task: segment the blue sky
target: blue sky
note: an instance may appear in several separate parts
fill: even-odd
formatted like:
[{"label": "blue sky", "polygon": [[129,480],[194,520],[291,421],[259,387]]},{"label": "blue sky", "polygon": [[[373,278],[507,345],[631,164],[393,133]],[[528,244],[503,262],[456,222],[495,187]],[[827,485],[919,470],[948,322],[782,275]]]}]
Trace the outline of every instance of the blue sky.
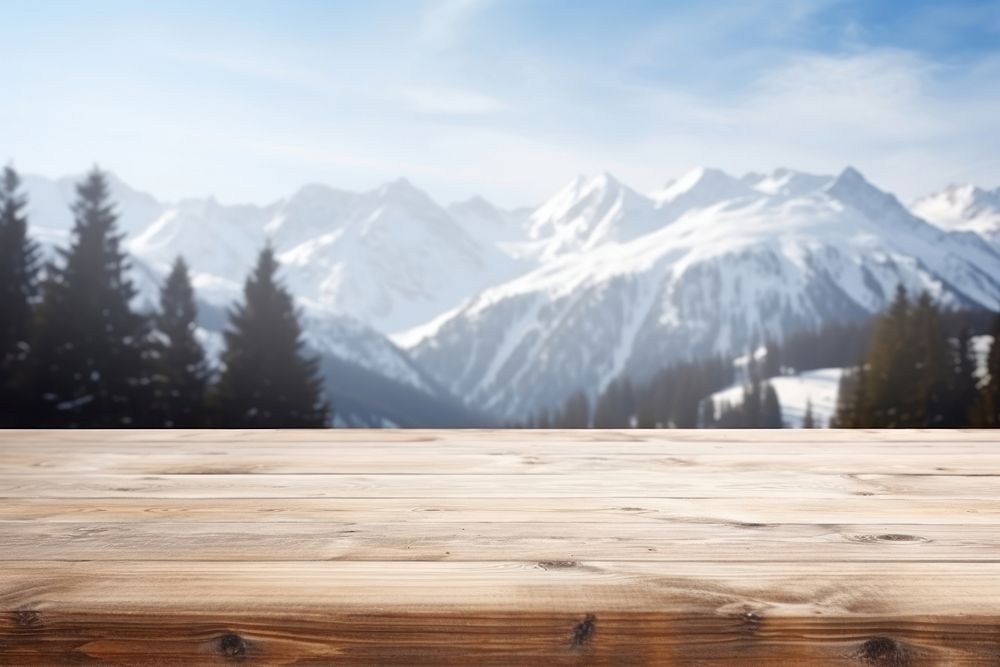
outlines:
[{"label": "blue sky", "polygon": [[128,1],[0,2],[0,53],[4,82],[0,118],[0,156],[25,171],[53,176],[79,172],[95,162],[163,198],[212,194],[227,202],[274,200],[311,181],[360,190],[404,175],[443,202],[480,194],[506,205],[536,203],[576,174],[609,171],[641,190],[650,190],[694,165],[710,165],[736,173],[785,166],[830,173],[852,163],[877,183],[908,198],[956,181],[1000,186],[1000,2],[777,0],[698,2],[515,0],[411,0],[348,2],[294,0]]}]

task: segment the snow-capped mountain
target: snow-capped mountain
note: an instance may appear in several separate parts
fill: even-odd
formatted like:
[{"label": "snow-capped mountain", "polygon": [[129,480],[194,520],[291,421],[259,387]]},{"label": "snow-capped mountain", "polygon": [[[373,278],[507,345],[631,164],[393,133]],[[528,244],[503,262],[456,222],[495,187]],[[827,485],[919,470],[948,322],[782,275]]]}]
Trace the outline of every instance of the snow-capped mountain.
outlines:
[{"label": "snow-capped mountain", "polygon": [[519,263],[493,245],[478,243],[457,224],[446,211],[406,181],[397,181],[361,197],[345,218],[332,221],[324,232],[296,245],[279,249],[279,259],[286,268],[289,287],[298,295],[336,312],[349,313],[387,333],[408,329],[458,305],[465,299],[520,272]]},{"label": "snow-capped mountain", "polygon": [[491,242],[478,242],[441,207],[404,179],[369,192],[353,193],[318,185],[306,186],[287,199],[265,206],[225,206],[213,200],[189,200],[165,207],[129,243],[128,248],[134,256],[164,270],[179,253],[189,262],[195,284],[204,298],[217,303],[228,303],[236,296],[243,277],[251,267],[260,248],[268,241],[274,246],[290,289],[299,299],[330,311],[355,317],[386,334],[416,326],[455,306],[482,289],[511,277],[521,270],[521,264]]},{"label": "snow-capped mountain", "polygon": [[[574,179],[536,209],[504,210],[479,197],[444,207],[403,179],[366,192],[350,192],[316,184],[268,205],[226,205],[209,198],[163,203],[110,177],[143,308],[156,305],[159,282],[177,254],[187,259],[201,306],[205,341],[215,341],[261,246],[271,242],[282,264],[282,278],[298,299],[309,344],[321,354],[348,423],[418,425],[432,414],[439,424],[485,422],[489,417],[464,412],[452,396],[503,419],[524,417],[562,402],[569,393],[582,388],[594,394],[622,372],[638,379],[678,359],[741,353],[764,340],[829,321],[864,317],[884,307],[900,282],[912,291],[926,289],[946,304],[997,308],[1000,297],[1000,244],[1000,217],[1000,193],[961,185],[916,202],[910,211],[850,167],[835,177],[785,169],[736,177],[716,169],[698,168],[645,195],[607,174]],[[32,234],[49,249],[67,242],[74,180],[26,177]]]},{"label": "snow-capped mountain", "polygon": [[[598,197],[607,178],[580,184],[575,191],[564,189],[531,218],[552,220],[551,211],[565,211],[561,220],[579,220],[570,229],[586,231],[588,219],[605,222],[602,234],[624,242],[582,243],[579,252],[554,256],[532,272],[483,292],[471,302],[424,331],[424,339],[410,341],[415,359],[455,393],[510,419],[555,406],[575,389],[597,392],[622,372],[639,378],[678,359],[738,353],[764,340],[829,321],[862,317],[886,306],[899,283],[914,291],[926,289],[947,305],[1000,307],[1000,254],[975,234],[943,231],[912,215],[896,198],[870,184],[850,167],[835,178],[781,172],[742,181],[703,169],[671,186],[651,209],[640,205],[641,227],[650,231],[636,234],[629,215],[614,216],[626,194]],[[539,241],[564,238],[563,226],[534,227]],[[705,192],[682,211],[663,206],[699,189]],[[609,200],[608,215],[583,216]]]},{"label": "snow-capped mountain", "polygon": [[986,190],[970,184],[950,186],[942,191],[917,200],[911,206],[911,210],[918,216],[946,230],[974,232],[991,241],[996,247],[1000,248],[1000,187],[993,190]]},{"label": "snow-capped mountain", "polygon": [[[162,203],[109,175],[109,182],[132,267],[132,279],[139,290],[134,306],[145,311],[157,307],[160,283],[176,256],[183,255],[189,264],[200,308],[200,333],[209,353],[217,356],[226,310],[241,294],[243,282],[265,242],[275,246],[283,265],[281,275],[300,304],[306,341],[322,357],[324,368],[333,367],[355,379],[347,394],[342,379],[328,388],[340,410],[340,418],[359,425],[417,425],[435,422],[441,425],[488,423],[487,416],[473,417],[409,356],[367,322],[392,321],[392,317],[412,317],[401,323],[417,322],[455,304],[482,285],[473,279],[500,265],[515,267],[517,262],[491,246],[481,247],[464,234],[441,208],[403,180],[369,193],[347,193],[320,186],[307,186],[288,199],[268,206],[224,205],[210,198],[185,200],[175,204]],[[47,256],[68,243],[73,221],[74,179],[25,178],[30,231]],[[406,397],[405,406],[374,406],[386,392]],[[447,285],[448,267],[457,267],[471,274],[470,280]],[[341,275],[348,290],[343,295],[330,287]]]}]

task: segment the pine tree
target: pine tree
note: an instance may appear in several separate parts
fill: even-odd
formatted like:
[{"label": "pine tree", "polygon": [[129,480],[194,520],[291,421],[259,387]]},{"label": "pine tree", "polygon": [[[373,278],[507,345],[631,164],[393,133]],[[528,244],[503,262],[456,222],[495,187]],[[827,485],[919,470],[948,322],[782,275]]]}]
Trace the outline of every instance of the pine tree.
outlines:
[{"label": "pine tree", "polygon": [[780,346],[774,341],[768,341],[766,344],[766,354],[763,363],[763,374],[765,378],[778,377],[781,373],[781,355]]},{"label": "pine tree", "polygon": [[42,424],[81,427],[124,427],[144,424],[149,403],[148,324],[145,318],[132,311],[129,303],[136,293],[127,275],[129,266],[120,246],[122,236],[116,232],[117,216],[110,200],[106,176],[95,167],[77,187],[77,200],[73,206],[75,218],[70,248],[60,251],[60,263],[47,266],[38,320],[35,391],[40,400],[36,417]]},{"label": "pine tree", "polygon": [[768,382],[763,384],[762,388],[763,398],[763,403],[760,415],[760,427],[772,429],[784,427],[779,399],[776,392],[772,385]]},{"label": "pine tree", "polygon": [[802,428],[809,429],[817,428],[816,426],[811,398],[807,398],[806,408],[803,420]]},{"label": "pine tree", "polygon": [[14,426],[23,424],[23,415],[27,406],[25,388],[32,334],[33,302],[36,294],[37,260],[37,248],[27,235],[26,198],[21,194],[20,177],[10,166],[4,168],[0,182],[0,426]]},{"label": "pine tree", "polygon": [[161,309],[156,319],[156,326],[162,338],[158,348],[155,416],[165,427],[193,428],[207,425],[206,388],[209,372],[203,351],[195,336],[197,310],[186,264],[179,256],[161,290],[160,299]]},{"label": "pine tree", "polygon": [[901,424],[906,427],[940,427],[944,425],[948,406],[949,368],[953,354],[943,328],[939,310],[927,292],[923,292],[919,297],[912,311],[908,334],[900,347],[912,353],[911,366],[904,367],[902,382],[899,393],[910,417],[909,421]]},{"label": "pine tree", "polygon": [[975,372],[975,358],[971,343],[971,335],[968,327],[963,327],[958,336],[954,348],[947,380],[948,384],[945,394],[945,401],[942,426],[952,428],[965,427],[973,424],[978,393]]},{"label": "pine tree", "polygon": [[843,375],[835,424],[843,428],[917,428],[966,426],[969,422],[970,411],[976,395],[969,331],[960,332],[955,346],[948,338],[946,317],[925,291],[912,306],[901,287],[889,311],[878,318],[872,330],[868,356],[856,370]]},{"label": "pine tree", "polygon": [[979,394],[974,413],[974,422],[976,426],[988,428],[1000,428],[1000,313],[995,318],[992,330],[993,339],[987,359],[987,377],[979,390]]},{"label": "pine tree", "polygon": [[246,281],[244,289],[244,301],[230,312],[230,327],[225,333],[226,348],[223,354],[223,369],[219,384],[219,398],[222,426],[260,428],[291,427],[321,427],[327,424],[329,410],[322,394],[322,380],[318,373],[318,359],[304,356],[304,343],[291,296],[277,281],[278,265],[271,247],[267,246],[261,251],[255,268]]},{"label": "pine tree", "polygon": [[588,428],[590,425],[590,403],[586,395],[582,390],[578,390],[569,396],[565,403],[562,411],[554,425],[558,428]]},{"label": "pine tree", "polygon": [[868,359],[866,376],[867,386],[859,383],[858,390],[866,394],[865,415],[872,422],[864,426],[894,428],[904,427],[913,424],[914,401],[906,396],[913,396],[907,380],[912,377],[912,370],[915,364],[912,347],[904,344],[912,309],[906,290],[900,284],[895,298],[887,313],[880,317],[874,328]]}]

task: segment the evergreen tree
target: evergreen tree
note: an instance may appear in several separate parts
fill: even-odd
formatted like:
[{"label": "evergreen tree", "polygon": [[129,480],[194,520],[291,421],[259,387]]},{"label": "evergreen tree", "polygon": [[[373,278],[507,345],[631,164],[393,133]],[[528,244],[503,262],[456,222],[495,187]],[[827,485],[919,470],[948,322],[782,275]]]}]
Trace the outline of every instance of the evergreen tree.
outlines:
[{"label": "evergreen tree", "polygon": [[811,398],[807,398],[806,410],[804,415],[802,428],[811,429],[816,428],[816,426]]},{"label": "evergreen tree", "polygon": [[219,384],[219,402],[223,426],[259,428],[294,427],[321,427],[327,424],[329,410],[322,394],[322,381],[318,373],[318,359],[304,356],[304,343],[291,296],[277,281],[278,266],[272,248],[268,246],[261,251],[255,269],[245,282],[244,301],[231,311],[229,329],[225,332],[226,348],[223,354],[223,369]]},{"label": "evergreen tree", "polygon": [[773,341],[768,341],[766,345],[766,353],[763,363],[763,374],[765,378],[775,377],[781,375],[781,349],[777,342]]},{"label": "evergreen tree", "polygon": [[594,409],[594,428],[628,428],[632,426],[632,421],[636,408],[636,400],[634,386],[628,377],[621,380],[613,380],[599,397]]},{"label": "evergreen tree", "polygon": [[975,420],[975,407],[978,397],[977,380],[975,374],[976,362],[971,343],[971,335],[968,327],[963,327],[956,341],[951,367],[948,376],[948,385],[945,396],[942,427],[963,427],[973,424]]},{"label": "evergreen tree", "polygon": [[906,413],[910,415],[910,420],[902,425],[913,427],[940,427],[945,425],[945,418],[948,407],[949,370],[950,362],[954,355],[944,332],[939,311],[928,293],[924,291],[919,297],[911,315],[910,330],[900,346],[911,353],[911,365],[903,369],[902,383],[897,389],[902,402],[909,407]]},{"label": "evergreen tree", "polygon": [[763,388],[763,403],[761,411],[761,428],[784,428],[780,404],[776,391],[770,383],[764,383]]},{"label": "evergreen tree", "polygon": [[959,332],[956,345],[949,340],[945,317],[926,291],[911,305],[901,287],[893,304],[885,314],[879,317],[872,331],[868,355],[856,370],[843,375],[835,422],[838,427],[855,428],[909,428],[967,426],[970,409],[976,393],[968,331]]},{"label": "evergreen tree", "polygon": [[1000,428],[1000,313],[995,319],[992,331],[993,339],[987,359],[987,376],[979,390],[979,394],[973,415],[974,425],[987,428]]},{"label": "evergreen tree", "polygon": [[859,386],[859,391],[866,392],[867,398],[863,411],[873,422],[863,426],[897,428],[912,425],[914,417],[911,413],[914,408],[914,401],[900,393],[905,387],[908,391],[907,380],[912,378],[914,365],[913,349],[903,343],[906,339],[912,309],[906,290],[900,284],[895,298],[887,313],[876,323],[868,357],[867,386]]},{"label": "evergreen tree", "polygon": [[197,310],[186,264],[179,256],[161,290],[160,299],[161,309],[156,319],[156,326],[161,335],[161,343],[157,346],[158,358],[158,369],[156,387],[156,406],[154,413],[163,426],[170,427],[192,428],[206,425],[206,388],[209,372],[203,351],[195,336]]},{"label": "evergreen tree", "polygon": [[752,380],[745,386],[744,391],[743,402],[741,406],[742,418],[742,428],[761,428],[762,416],[763,398],[760,383],[756,373],[751,373]]},{"label": "evergreen tree", "polygon": [[556,428],[588,428],[590,425],[590,403],[586,395],[581,389],[571,394],[566,401],[562,411],[555,424]]},{"label": "evergreen tree", "polygon": [[0,427],[22,425],[26,402],[25,385],[32,334],[33,302],[36,294],[37,250],[34,243],[27,236],[26,198],[21,194],[20,177],[10,166],[4,168],[0,181]]},{"label": "evergreen tree", "polygon": [[126,427],[144,424],[149,403],[148,322],[132,310],[129,303],[136,293],[127,275],[128,263],[120,247],[122,237],[116,230],[117,216],[110,200],[106,176],[95,167],[77,187],[77,199],[73,207],[75,218],[70,248],[60,251],[60,262],[47,265],[37,326],[35,380],[34,394],[39,397],[36,418],[41,424],[80,427]]}]

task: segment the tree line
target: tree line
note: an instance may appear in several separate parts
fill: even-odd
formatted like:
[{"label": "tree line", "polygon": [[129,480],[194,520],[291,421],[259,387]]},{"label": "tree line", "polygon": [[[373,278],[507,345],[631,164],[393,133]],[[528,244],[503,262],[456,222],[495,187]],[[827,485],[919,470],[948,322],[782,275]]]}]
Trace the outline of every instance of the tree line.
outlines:
[{"label": "tree line", "polygon": [[992,328],[992,342],[986,360],[985,374],[980,373],[968,323],[955,333],[948,330],[954,315],[945,311],[924,291],[914,300],[900,286],[890,307],[874,323],[864,360],[842,376],[834,426],[846,428],[913,428],[1000,427],[1000,316],[995,316]]},{"label": "tree line", "polygon": [[[592,402],[583,390],[574,391],[558,409],[542,411],[516,428],[782,428],[781,405],[770,378],[823,368],[843,368],[837,410],[829,426],[845,428],[944,427],[1000,427],[1000,345],[993,343],[988,353],[984,369],[978,368],[972,344],[973,336],[991,333],[994,341],[1000,340],[1000,316],[983,310],[942,309],[924,292],[914,302],[901,287],[887,312],[872,318],[830,323],[763,343],[766,353],[758,361],[751,352],[747,355],[741,400],[715,403],[709,397],[737,382],[734,360],[721,357],[672,364],[639,383],[625,376],[613,380]],[[806,428],[822,426],[808,402],[802,425]]]},{"label": "tree line", "polygon": [[703,399],[710,394],[730,386],[736,377],[731,361],[722,357],[714,357],[706,360],[678,362],[658,371],[648,380],[636,383],[627,376],[612,380],[592,403],[582,389],[571,394],[561,406],[551,411],[544,410],[516,427],[544,428],[697,428],[700,422]]},{"label": "tree line", "polygon": [[323,394],[317,359],[307,355],[292,297],[277,279],[278,263],[270,246],[265,246],[245,282],[242,300],[230,309],[220,368],[212,368],[196,335],[197,308],[187,266],[179,256],[161,288],[159,310],[152,313],[139,312],[131,305],[137,292],[129,274],[130,266],[105,174],[95,167],[77,185],[72,209],[74,221],[68,244],[46,262],[28,233],[27,201],[17,172],[8,165],[0,177],[0,426],[100,428],[131,427],[317,427],[329,424],[332,412]]}]

